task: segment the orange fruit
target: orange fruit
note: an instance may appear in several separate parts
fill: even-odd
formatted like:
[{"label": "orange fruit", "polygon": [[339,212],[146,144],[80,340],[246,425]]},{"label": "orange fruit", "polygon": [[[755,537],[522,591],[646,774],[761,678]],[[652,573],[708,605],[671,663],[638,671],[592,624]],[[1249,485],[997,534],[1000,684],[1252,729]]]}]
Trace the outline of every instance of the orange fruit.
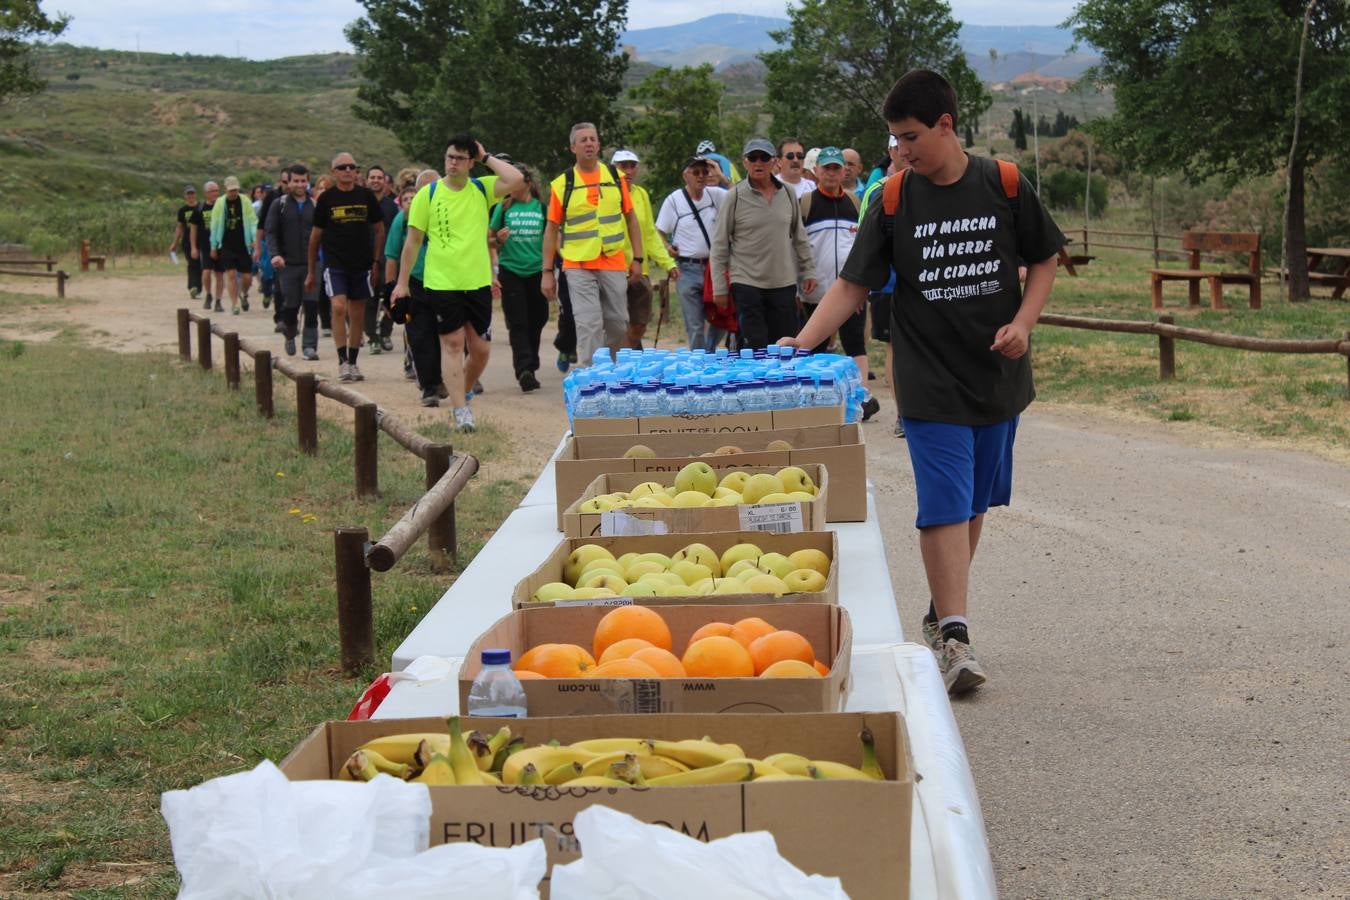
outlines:
[{"label": "orange fruit", "polygon": [[760,617],[749,617],[738,621],[734,624],[730,636],[747,648],[759,637],[778,630]]},{"label": "orange fruit", "polygon": [[771,664],[760,673],[760,677],[771,678],[823,678],[814,666],[796,659],[785,659]]},{"label": "orange fruit", "polygon": [[528,680],[541,680],[545,677],[531,670],[516,668],[514,673],[520,681]]},{"label": "orange fruit", "polygon": [[723,622],[710,622],[696,630],[690,637],[686,645],[686,647],[706,637],[717,636],[731,636],[733,628],[731,624]]},{"label": "orange fruit", "polygon": [[796,659],[810,666],[815,662],[815,655],[811,644],[801,635],[793,631],[779,630],[758,638],[750,644],[748,649],[755,666],[755,674],[762,674],[770,665],[783,660]]},{"label": "orange fruit", "polygon": [[626,638],[609,645],[598,658],[598,663],[602,665],[610,660],[630,657],[635,651],[655,646],[649,641],[642,638]]},{"label": "orange fruit", "polygon": [[670,650],[672,643],[669,627],[661,616],[650,608],[633,605],[617,607],[605,615],[597,625],[593,640],[593,654],[599,658],[610,645],[627,638],[642,638],[655,646]]},{"label": "orange fruit", "polygon": [[687,674],[679,658],[669,651],[655,647],[648,647],[636,651],[627,658],[640,661],[652,667],[663,677],[669,677],[684,678]]},{"label": "orange fruit", "polygon": [[588,670],[596,665],[594,658],[583,648],[574,644],[547,643],[534,646],[522,656],[516,668],[529,670],[545,677],[570,678],[581,677]]},{"label": "orange fruit", "polygon": [[591,669],[584,676],[588,678],[660,678],[660,673],[651,666],[643,662],[629,658],[619,658],[599,665]]},{"label": "orange fruit", "polygon": [[831,671],[830,667],[825,664],[821,661],[817,659],[813,664],[814,667],[820,675],[828,677]]},{"label": "orange fruit", "polygon": [[754,664],[748,650],[731,637],[713,636],[697,641],[689,646],[681,661],[689,677],[749,677],[755,674]]}]

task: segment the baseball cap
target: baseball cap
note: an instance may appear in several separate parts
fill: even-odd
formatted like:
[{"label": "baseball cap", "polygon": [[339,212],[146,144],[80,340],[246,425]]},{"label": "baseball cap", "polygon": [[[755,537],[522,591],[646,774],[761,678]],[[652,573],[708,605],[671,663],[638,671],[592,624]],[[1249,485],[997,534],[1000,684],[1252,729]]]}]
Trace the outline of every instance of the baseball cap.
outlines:
[{"label": "baseball cap", "polygon": [[626,149],[620,149],[615,151],[611,159],[611,164],[615,164],[627,162],[637,163],[641,161],[633,151]]},{"label": "baseball cap", "polygon": [[756,137],[748,140],[744,146],[742,155],[747,156],[753,152],[761,152],[766,153],[771,157],[776,155],[776,148],[771,142],[764,138]]},{"label": "baseball cap", "polygon": [[184,186],[183,194],[196,193],[196,186],[189,184]]},{"label": "baseball cap", "polygon": [[241,186],[237,177],[233,176],[227,176],[224,182],[224,191],[235,190],[239,190]]},{"label": "baseball cap", "polygon": [[695,151],[697,155],[716,152],[716,148],[713,142],[710,140],[705,139],[699,143]]},{"label": "baseball cap", "polygon": [[894,134],[888,134],[888,148],[894,148],[898,147],[898,140]]},{"label": "baseball cap", "polygon": [[823,166],[831,164],[837,164],[843,166],[846,162],[840,149],[833,146],[828,146],[820,150],[815,161],[817,166]]},{"label": "baseball cap", "polygon": [[803,162],[804,168],[809,171],[816,167],[821,148],[812,148],[806,152]]},{"label": "baseball cap", "polygon": [[687,158],[682,165],[682,171],[696,165],[706,164],[710,162],[705,156],[699,155],[694,155]]}]

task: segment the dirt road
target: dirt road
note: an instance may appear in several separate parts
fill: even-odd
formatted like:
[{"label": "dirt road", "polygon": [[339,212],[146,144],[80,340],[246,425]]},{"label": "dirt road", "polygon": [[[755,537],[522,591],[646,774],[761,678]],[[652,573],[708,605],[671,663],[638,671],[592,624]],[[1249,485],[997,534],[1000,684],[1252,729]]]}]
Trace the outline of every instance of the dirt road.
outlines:
[{"label": "dirt road", "polygon": [[[1182,429],[1039,404],[1022,420],[1013,507],[990,516],[972,580],[972,634],[992,683],[955,707],[983,806],[1001,894],[1014,898],[1127,897],[1347,896],[1350,879],[1346,781],[1350,612],[1350,464],[1278,448],[1257,446],[1187,425]],[[100,345],[120,350],[173,350],[179,277],[78,278],[70,294],[85,303],[37,317],[85,326]],[[522,397],[511,376],[505,330],[499,322],[484,395],[475,400],[476,413],[510,436],[509,454],[493,463],[494,477],[533,477],[566,425],[557,392],[561,376],[546,362],[542,391]],[[893,407],[887,401],[876,423],[867,425],[869,474],[876,486],[902,619],[913,634],[927,597],[915,541],[913,493],[903,442],[890,437]],[[400,355],[363,356],[363,392],[410,419],[448,416],[448,410],[423,410],[401,372]],[[279,342],[266,312],[224,318],[242,334]],[[0,320],[0,335],[37,339],[49,334],[12,317]],[[336,366],[329,341],[316,368],[331,375]]]}]

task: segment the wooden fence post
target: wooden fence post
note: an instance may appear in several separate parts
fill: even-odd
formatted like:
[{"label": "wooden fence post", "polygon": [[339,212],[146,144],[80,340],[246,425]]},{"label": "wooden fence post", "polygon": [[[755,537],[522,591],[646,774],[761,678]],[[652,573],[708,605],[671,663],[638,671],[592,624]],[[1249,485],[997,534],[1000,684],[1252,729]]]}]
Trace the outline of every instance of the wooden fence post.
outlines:
[{"label": "wooden fence post", "polygon": [[208,371],[212,370],[211,324],[209,318],[202,318],[197,321],[198,341],[198,352],[199,362],[202,369]]},{"label": "wooden fence post", "polygon": [[238,390],[240,385],[240,362],[239,335],[233,331],[223,335],[224,353],[224,364],[227,386],[231,389]]},{"label": "wooden fence post", "polygon": [[370,570],[366,564],[365,555],[369,537],[366,527],[338,527],[334,533],[337,606],[342,669],[346,675],[357,675],[362,668],[373,665],[373,620]]},{"label": "wooden fence post", "polygon": [[90,256],[90,241],[87,239],[82,239],[80,243],[79,253],[80,271],[85,272],[89,272]]},{"label": "wooden fence post", "polygon": [[1154,268],[1160,267],[1159,242],[1159,235],[1155,228],[1152,233]]},{"label": "wooden fence post", "polygon": [[[457,558],[457,542],[454,505],[452,502],[445,512],[431,523],[427,532],[429,552],[434,569],[445,572]],[[431,489],[449,469],[453,455],[453,447],[448,444],[435,444],[427,448],[427,455],[425,461],[427,490]]]},{"label": "wooden fence post", "polygon": [[187,308],[178,308],[176,315],[177,319],[178,347],[180,358],[186,361],[191,361],[191,341],[190,314]]},{"label": "wooden fence post", "polygon": [[[1350,354],[1346,354],[1347,378],[1347,400],[1350,400]],[[1342,340],[1345,342],[1350,343],[1350,331],[1345,331],[1342,336]]]},{"label": "wooden fence post", "polygon": [[354,452],[355,484],[357,498],[375,497],[378,493],[378,438],[377,405],[373,403],[364,403],[354,407]]},{"label": "wooden fence post", "polygon": [[299,446],[302,452],[311,455],[317,454],[317,401],[316,380],[313,373],[305,373],[295,379],[296,389],[297,421]]},{"label": "wooden fence post", "polygon": [[[1169,336],[1159,334],[1159,380],[1175,380],[1175,339]],[[1159,320],[1160,324],[1174,325],[1174,315],[1160,315]]]},{"label": "wooden fence post", "polygon": [[254,354],[255,400],[259,415],[270,420],[274,415],[272,359],[270,351],[260,350]]},{"label": "wooden fence post", "polygon": [[[58,298],[65,299],[65,285],[68,275],[64,270],[58,270],[56,275]],[[50,271],[50,262],[48,266],[48,271]]]}]

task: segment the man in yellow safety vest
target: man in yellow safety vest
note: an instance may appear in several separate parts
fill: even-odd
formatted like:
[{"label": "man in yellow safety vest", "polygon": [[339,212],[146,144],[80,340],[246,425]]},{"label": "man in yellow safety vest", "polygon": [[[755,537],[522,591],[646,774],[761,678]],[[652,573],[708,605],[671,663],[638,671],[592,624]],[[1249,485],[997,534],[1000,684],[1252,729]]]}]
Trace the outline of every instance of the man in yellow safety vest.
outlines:
[{"label": "man in yellow safety vest", "polygon": [[[607,345],[612,352],[622,345],[628,328],[627,283],[642,279],[643,248],[642,233],[625,179],[600,160],[600,142],[595,125],[585,122],[572,126],[569,142],[577,164],[552,181],[542,247],[542,292],[552,301],[557,295],[554,267],[555,255],[561,255],[576,327],[579,364],[589,365],[596,350]],[[625,232],[633,250],[631,260],[624,249]]]}]

